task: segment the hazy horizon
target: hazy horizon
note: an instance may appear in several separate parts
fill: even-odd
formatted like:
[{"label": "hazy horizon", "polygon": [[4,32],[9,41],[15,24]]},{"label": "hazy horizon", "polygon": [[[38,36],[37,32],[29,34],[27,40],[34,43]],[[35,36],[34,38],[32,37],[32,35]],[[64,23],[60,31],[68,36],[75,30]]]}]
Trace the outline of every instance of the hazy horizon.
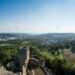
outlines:
[{"label": "hazy horizon", "polygon": [[26,33],[35,34],[50,33],[75,33],[75,1],[73,0],[0,0],[0,33]]}]

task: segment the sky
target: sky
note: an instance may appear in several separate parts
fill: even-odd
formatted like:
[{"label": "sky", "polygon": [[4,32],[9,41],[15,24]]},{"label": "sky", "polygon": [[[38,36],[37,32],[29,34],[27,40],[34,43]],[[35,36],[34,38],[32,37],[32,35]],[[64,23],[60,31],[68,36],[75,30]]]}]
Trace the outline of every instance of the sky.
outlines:
[{"label": "sky", "polygon": [[18,33],[75,33],[75,0],[0,0],[0,33],[15,33],[13,32]]}]

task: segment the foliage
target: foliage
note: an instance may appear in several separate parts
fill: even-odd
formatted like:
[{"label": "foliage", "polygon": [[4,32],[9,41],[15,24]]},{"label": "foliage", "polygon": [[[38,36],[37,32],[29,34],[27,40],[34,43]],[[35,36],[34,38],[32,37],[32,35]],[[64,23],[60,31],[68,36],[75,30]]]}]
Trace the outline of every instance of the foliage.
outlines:
[{"label": "foliage", "polygon": [[72,63],[67,60],[66,61],[64,57],[61,58],[60,55],[56,55],[58,56],[51,54],[53,53],[49,53],[51,52],[41,50],[36,47],[31,47],[31,51],[33,51],[33,53],[39,57],[40,59],[40,57],[45,60],[45,64],[47,68],[52,69],[53,72],[57,75],[75,75],[75,64]]}]

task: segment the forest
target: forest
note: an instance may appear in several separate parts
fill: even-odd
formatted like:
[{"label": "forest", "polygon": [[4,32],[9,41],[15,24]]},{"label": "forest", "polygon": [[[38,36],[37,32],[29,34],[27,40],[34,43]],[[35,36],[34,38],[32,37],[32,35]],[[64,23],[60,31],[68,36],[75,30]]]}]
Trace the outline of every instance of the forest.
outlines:
[{"label": "forest", "polygon": [[[75,52],[75,40],[57,41],[53,42],[55,41],[51,41],[48,39],[25,39],[21,40],[17,39],[19,40],[12,40],[4,41],[0,41],[0,67],[3,66],[8,69],[11,69],[12,66],[18,65],[17,59],[20,49],[20,47],[25,46],[29,46],[30,48],[30,56],[38,59],[44,62],[45,66],[47,69],[51,69],[52,72],[56,75],[75,75],[75,59],[70,58],[69,54],[70,56],[70,53],[72,57],[75,58],[74,54]],[[7,65],[11,62],[13,62],[13,65],[9,64],[11,65]]]}]

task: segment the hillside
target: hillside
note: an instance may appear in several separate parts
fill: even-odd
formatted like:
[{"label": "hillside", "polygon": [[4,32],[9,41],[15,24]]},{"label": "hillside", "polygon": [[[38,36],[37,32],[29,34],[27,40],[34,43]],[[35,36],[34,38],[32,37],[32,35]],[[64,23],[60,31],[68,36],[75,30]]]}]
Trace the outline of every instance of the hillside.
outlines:
[{"label": "hillside", "polygon": [[75,39],[75,34],[73,33],[53,33],[41,34],[37,35],[24,33],[0,33],[0,39],[11,39],[9,40],[14,39],[44,39],[57,40],[71,40]]}]

